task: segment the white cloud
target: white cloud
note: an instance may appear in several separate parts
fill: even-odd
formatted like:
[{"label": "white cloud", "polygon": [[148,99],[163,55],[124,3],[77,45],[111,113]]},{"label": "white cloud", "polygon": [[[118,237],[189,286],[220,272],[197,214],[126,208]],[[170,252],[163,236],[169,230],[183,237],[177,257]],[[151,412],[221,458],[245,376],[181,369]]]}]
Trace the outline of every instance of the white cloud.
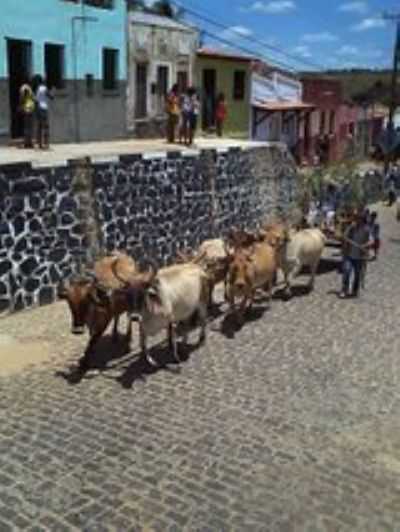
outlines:
[{"label": "white cloud", "polygon": [[260,12],[268,14],[277,14],[286,13],[292,11],[296,9],[296,3],[292,0],[273,0],[268,2],[259,1],[255,1],[249,8],[245,8],[246,11],[253,11]]},{"label": "white cloud", "polygon": [[341,4],[338,9],[338,10],[342,12],[365,14],[368,10],[368,6],[366,2],[362,1],[351,1]]},{"label": "white cloud", "polygon": [[354,31],[360,32],[365,31],[372,29],[382,28],[386,27],[386,24],[384,19],[383,18],[375,17],[371,17],[363,19],[360,23],[359,23],[355,25],[350,28]]},{"label": "white cloud", "polygon": [[332,42],[337,41],[338,39],[339,38],[335,35],[329,32],[320,32],[318,33],[311,33],[305,34],[300,38],[304,42],[311,43]]},{"label": "white cloud", "polygon": [[337,55],[346,56],[359,55],[359,50],[357,47],[349,45],[343,45],[338,49],[336,53]]},{"label": "white cloud", "polygon": [[310,49],[308,45],[301,45],[294,47],[291,51],[293,52],[292,53],[296,54],[304,58],[311,58],[312,56]]},{"label": "white cloud", "polygon": [[246,27],[238,25],[239,26],[233,26],[228,28],[221,33],[221,37],[226,39],[230,39],[244,37],[248,37],[252,35],[253,31],[250,29]]}]

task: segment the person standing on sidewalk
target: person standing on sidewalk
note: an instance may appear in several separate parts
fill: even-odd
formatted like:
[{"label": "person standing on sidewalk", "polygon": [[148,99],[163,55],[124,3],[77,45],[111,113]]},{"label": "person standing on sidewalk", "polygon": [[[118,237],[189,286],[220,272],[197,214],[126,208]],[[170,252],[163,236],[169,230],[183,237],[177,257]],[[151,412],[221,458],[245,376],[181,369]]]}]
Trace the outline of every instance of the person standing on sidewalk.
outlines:
[{"label": "person standing on sidewalk", "polygon": [[174,84],[171,90],[167,96],[166,102],[167,120],[167,143],[174,143],[175,141],[176,130],[178,125],[180,114],[179,97],[179,93],[178,84]]},{"label": "person standing on sidewalk", "polygon": [[223,128],[227,115],[227,107],[225,101],[225,95],[222,93],[220,93],[217,100],[216,111],[215,118],[216,116],[216,129],[217,135],[218,137],[222,137],[223,133]]},{"label": "person standing on sidewalk", "polygon": [[35,108],[35,102],[32,88],[28,80],[25,81],[20,88],[19,94],[20,110],[22,114],[23,118],[24,144],[24,148],[33,148],[33,120]]},{"label": "person standing on sidewalk", "polygon": [[49,99],[53,99],[53,96],[45,85],[41,76],[37,75],[35,78],[35,83],[36,89],[35,93],[36,107],[37,133],[37,144],[40,149],[49,149]]},{"label": "person standing on sidewalk", "polygon": [[189,127],[188,144],[192,146],[194,139],[197,127],[198,117],[200,108],[200,104],[196,88],[191,87],[188,92],[190,99],[190,108],[189,123]]},{"label": "person standing on sidewalk", "polygon": [[[370,240],[370,235],[368,227],[365,222],[364,214],[358,211],[355,223],[350,226],[345,232],[343,238],[344,242],[343,251],[342,282],[342,290],[340,294],[341,299],[351,296],[358,297],[360,288],[363,266],[366,259],[368,249]],[[354,277],[351,293],[350,292],[350,284],[352,273]]]}]

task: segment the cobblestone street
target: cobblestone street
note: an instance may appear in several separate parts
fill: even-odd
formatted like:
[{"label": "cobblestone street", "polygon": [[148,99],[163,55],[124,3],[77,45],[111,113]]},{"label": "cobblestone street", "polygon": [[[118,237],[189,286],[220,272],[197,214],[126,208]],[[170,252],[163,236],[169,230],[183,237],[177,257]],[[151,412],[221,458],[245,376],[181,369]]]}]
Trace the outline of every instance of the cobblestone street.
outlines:
[{"label": "cobblestone street", "polygon": [[[102,341],[94,366],[82,380],[74,380],[72,368],[80,356],[87,339],[71,336],[68,309],[64,302],[1,319],[0,334],[14,339],[28,356],[32,344],[49,350],[48,362],[0,377],[0,531],[16,530],[155,531],[302,531],[400,531],[400,294],[399,285],[400,229],[392,210],[380,208],[384,244],[380,261],[369,265],[367,289],[359,300],[338,300],[336,293],[341,283],[333,261],[325,261],[313,294],[304,294],[299,288],[291,302],[275,297],[269,310],[261,300],[242,329],[233,335],[223,314],[210,322],[208,344],[187,354],[181,364],[154,371],[138,358],[138,340],[135,334],[130,355],[123,354],[123,346],[118,345],[111,360],[111,338]],[[194,344],[198,336],[196,331],[189,337]],[[158,360],[164,356],[159,350],[153,353]],[[297,285],[305,284],[306,277],[299,277]]]}]

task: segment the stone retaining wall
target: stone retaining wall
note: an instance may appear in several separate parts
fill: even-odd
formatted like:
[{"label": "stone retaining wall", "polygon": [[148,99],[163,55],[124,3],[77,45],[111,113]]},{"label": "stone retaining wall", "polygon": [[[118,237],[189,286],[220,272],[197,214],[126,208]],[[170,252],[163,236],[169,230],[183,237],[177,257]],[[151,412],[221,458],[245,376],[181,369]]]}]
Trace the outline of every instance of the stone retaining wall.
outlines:
[{"label": "stone retaining wall", "polygon": [[149,258],[161,264],[172,262],[178,249],[195,247],[204,239],[224,234],[232,225],[254,227],[261,219],[276,215],[279,210],[289,214],[295,206],[296,176],[293,162],[281,144],[243,149],[212,150],[158,154],[120,156],[107,161],[91,160],[72,161],[62,166],[50,168],[32,168],[29,164],[0,166],[0,314],[54,301],[59,281],[83,269],[99,256],[116,249],[126,250],[140,261]]}]

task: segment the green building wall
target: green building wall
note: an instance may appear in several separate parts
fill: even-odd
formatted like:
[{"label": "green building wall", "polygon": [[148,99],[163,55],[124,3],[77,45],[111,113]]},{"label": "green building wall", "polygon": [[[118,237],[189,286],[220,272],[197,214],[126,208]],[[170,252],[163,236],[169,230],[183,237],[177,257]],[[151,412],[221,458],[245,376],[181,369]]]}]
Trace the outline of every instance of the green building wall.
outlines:
[{"label": "green building wall", "polygon": [[[224,136],[228,136],[238,138],[249,138],[250,116],[250,93],[251,71],[251,62],[238,59],[223,58],[208,56],[198,56],[196,63],[196,73],[197,85],[202,95],[203,91],[203,71],[207,69],[214,69],[216,72],[216,96],[220,93],[224,93],[228,112],[224,128]],[[243,100],[234,99],[233,91],[234,89],[234,71],[242,71],[246,72],[245,83],[245,92]],[[202,120],[200,120],[200,126],[202,126]]]}]

